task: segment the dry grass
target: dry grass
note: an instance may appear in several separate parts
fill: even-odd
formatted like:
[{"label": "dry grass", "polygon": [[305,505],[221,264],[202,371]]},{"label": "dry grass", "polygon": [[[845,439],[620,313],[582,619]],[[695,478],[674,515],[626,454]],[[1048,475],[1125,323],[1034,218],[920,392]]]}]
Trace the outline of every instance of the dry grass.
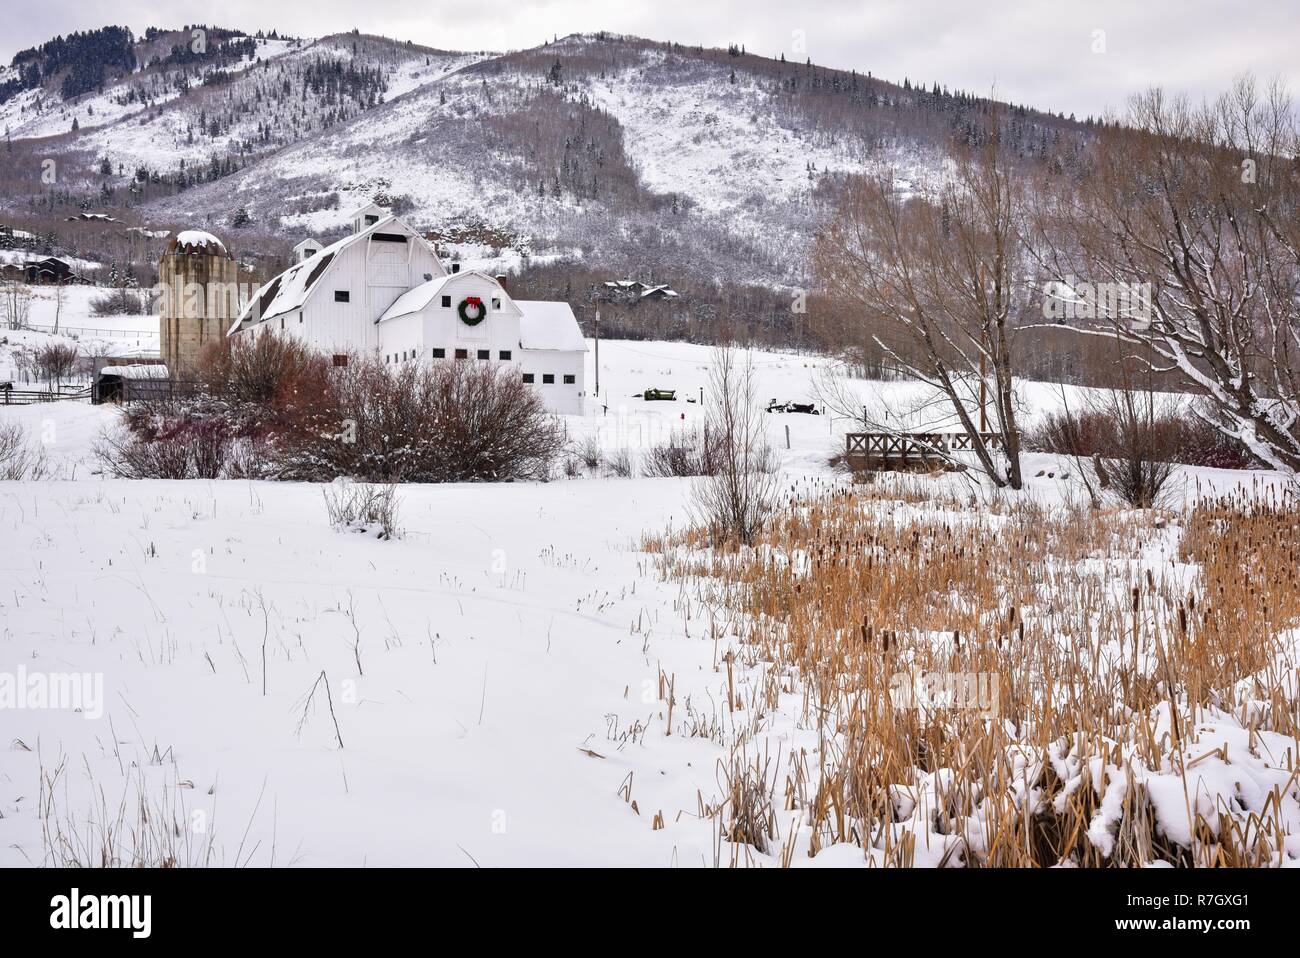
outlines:
[{"label": "dry grass", "polygon": [[[698,531],[651,543],[664,575],[681,580],[684,606],[708,609],[713,636],[734,634],[739,640],[717,668],[726,672],[730,756],[720,764],[720,801],[702,808],[731,846],[731,864],[744,863],[755,848],[785,864],[835,843],[857,843],[874,864],[1000,866],[1274,865],[1300,851],[1300,721],[1297,705],[1297,648],[1286,633],[1300,622],[1297,553],[1300,512],[1291,497],[1240,496],[1197,504],[1184,514],[992,504],[928,492],[926,480],[904,479],[848,489],[815,483],[794,489],[751,548],[711,551]],[[763,724],[780,707],[813,744],[793,746],[780,762],[766,753]]]}]

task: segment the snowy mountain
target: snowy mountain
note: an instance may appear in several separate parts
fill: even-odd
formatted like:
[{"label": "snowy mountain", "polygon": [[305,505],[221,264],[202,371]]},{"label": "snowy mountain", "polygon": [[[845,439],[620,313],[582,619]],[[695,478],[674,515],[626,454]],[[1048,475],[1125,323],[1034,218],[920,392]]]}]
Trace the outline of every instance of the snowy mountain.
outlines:
[{"label": "snowy mountain", "polygon": [[[839,175],[894,166],[921,189],[939,176],[951,141],[973,137],[990,104],[977,96],[758,56],[601,34],[572,36],[533,49],[501,55],[437,51],[397,40],[351,34],[308,40],[249,38],[226,30],[221,41],[248,55],[217,64],[170,63],[161,55],[95,91],[65,100],[51,84],[13,96],[0,109],[17,162],[0,183],[0,207],[64,220],[63,207],[110,209],[135,226],[180,228],[195,223],[234,234],[234,247],[279,257],[306,235],[324,239],[340,232],[348,209],[378,196],[419,226],[448,236],[486,231],[504,239],[477,251],[511,264],[568,261],[590,270],[672,282],[751,285],[778,291],[806,284],[806,248],[829,212]],[[1027,163],[1046,161],[1049,151],[1082,138],[1082,125],[1020,107],[1008,107],[1003,129]],[[61,170],[57,184],[40,183],[41,157],[56,157]]]}]

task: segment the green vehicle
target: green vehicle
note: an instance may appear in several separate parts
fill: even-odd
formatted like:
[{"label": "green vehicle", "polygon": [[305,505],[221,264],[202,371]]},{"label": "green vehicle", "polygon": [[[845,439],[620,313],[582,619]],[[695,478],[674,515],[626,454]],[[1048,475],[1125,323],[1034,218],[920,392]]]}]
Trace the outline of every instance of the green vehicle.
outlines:
[{"label": "green vehicle", "polygon": [[642,397],[647,401],[671,401],[675,400],[675,390],[661,389],[652,389],[645,390]]}]

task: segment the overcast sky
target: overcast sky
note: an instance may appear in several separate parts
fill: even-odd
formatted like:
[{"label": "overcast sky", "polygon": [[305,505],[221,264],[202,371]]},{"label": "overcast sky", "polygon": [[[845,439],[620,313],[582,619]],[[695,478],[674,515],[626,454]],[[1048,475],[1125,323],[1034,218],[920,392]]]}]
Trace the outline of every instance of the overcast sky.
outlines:
[{"label": "overcast sky", "polygon": [[983,93],[995,84],[1000,97],[1082,117],[1122,104],[1127,94],[1154,84],[1199,97],[1219,92],[1236,74],[1249,69],[1264,79],[1281,74],[1300,95],[1300,3],[1295,0],[982,0],[807,0],[801,5],[791,0],[425,0],[225,0],[218,4],[193,0],[46,0],[11,8],[0,43],[0,59],[61,33],[117,23],[141,32],[148,26],[179,27],[189,22],[317,36],[353,29],[455,50],[507,50],[533,46],[552,36],[603,29],[655,39],[723,47],[732,42],[746,44],[747,51],[863,71],[900,82],[904,77]]}]

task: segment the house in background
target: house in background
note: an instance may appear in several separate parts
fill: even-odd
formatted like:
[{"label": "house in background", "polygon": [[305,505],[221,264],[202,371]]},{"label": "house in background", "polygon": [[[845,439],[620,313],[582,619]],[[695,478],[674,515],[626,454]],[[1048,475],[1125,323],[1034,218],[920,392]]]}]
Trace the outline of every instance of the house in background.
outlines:
[{"label": "house in background", "polygon": [[505,277],[444,267],[433,246],[399,217],[372,203],[351,215],[352,233],[337,242],[309,253],[306,243],[295,248],[295,263],[256,292],[229,330],[229,336],[256,338],[269,332],[290,335],[346,364],[348,353],[370,353],[388,364],[461,360],[505,365],[538,391],[548,409],[565,414],[582,414],[585,395],[584,372],[586,345],[573,312],[567,303],[515,300],[508,294]]}]

